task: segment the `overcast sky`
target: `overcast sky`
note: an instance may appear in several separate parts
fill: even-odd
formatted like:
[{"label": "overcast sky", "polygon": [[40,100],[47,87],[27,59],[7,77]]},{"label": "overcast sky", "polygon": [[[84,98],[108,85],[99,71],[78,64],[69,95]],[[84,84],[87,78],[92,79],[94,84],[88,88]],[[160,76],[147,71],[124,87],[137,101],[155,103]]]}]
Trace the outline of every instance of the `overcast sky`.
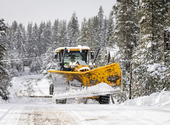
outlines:
[{"label": "overcast sky", "polygon": [[99,7],[102,6],[104,11],[104,15],[108,17],[113,5],[116,3],[116,0],[0,0],[0,18],[3,18],[5,21],[5,23],[11,24],[14,20],[18,22],[19,23],[23,23],[26,27],[29,21],[30,22],[40,24],[41,21],[46,21],[44,22],[51,20],[53,24],[55,19],[65,20],[69,21],[70,20],[73,13],[75,11],[79,21],[79,25],[80,24],[85,16],[87,19],[94,16],[98,14],[99,10]]}]

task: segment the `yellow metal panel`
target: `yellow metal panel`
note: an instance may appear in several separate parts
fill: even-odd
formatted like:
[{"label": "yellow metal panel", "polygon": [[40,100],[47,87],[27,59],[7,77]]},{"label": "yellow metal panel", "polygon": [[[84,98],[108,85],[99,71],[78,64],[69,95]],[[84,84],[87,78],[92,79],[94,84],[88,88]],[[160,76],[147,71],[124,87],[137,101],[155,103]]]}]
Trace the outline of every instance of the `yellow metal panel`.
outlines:
[{"label": "yellow metal panel", "polygon": [[67,78],[67,80],[71,80],[71,81],[75,79],[76,79],[80,82],[83,83],[84,86],[92,86],[102,82],[105,83],[109,84],[111,86],[115,86],[120,85],[123,87],[123,83],[122,86],[121,84],[122,78],[121,71],[120,67],[118,63],[115,63],[111,64],[101,67],[93,69],[88,71],[82,72],[68,71],[64,71],[50,70],[48,71],[52,74],[60,74]]},{"label": "yellow metal panel", "polygon": [[[68,52],[68,50],[71,51],[80,51],[79,47],[78,49],[74,48],[76,49],[67,49]],[[65,50],[63,48],[59,50],[57,50],[57,52],[61,52],[61,50]],[[82,50],[86,50],[90,51],[90,49],[80,49]]]}]

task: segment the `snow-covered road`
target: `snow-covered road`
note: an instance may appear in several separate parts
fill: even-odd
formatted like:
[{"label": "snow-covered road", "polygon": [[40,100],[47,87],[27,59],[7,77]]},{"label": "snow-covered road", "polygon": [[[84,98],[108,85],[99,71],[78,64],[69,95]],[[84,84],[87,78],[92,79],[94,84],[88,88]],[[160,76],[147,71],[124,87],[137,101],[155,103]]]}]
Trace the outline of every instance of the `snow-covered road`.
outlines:
[{"label": "snow-covered road", "polygon": [[111,125],[115,124],[118,125],[169,125],[170,123],[170,108],[153,107],[149,106],[145,107],[118,105],[107,105],[91,104],[83,105],[85,104],[74,105],[76,104],[57,105],[53,104],[45,105],[32,105],[4,104],[0,104],[0,125],[97,125]]},{"label": "snow-covered road", "polygon": [[49,95],[49,89],[50,81],[41,75],[32,75],[34,76],[28,75],[30,76],[14,77],[12,81],[13,86],[9,90],[10,96],[9,94],[10,99],[6,102],[0,98],[0,125],[115,125],[113,124],[120,125],[170,125],[170,91],[165,91],[154,93],[149,96],[145,96],[137,98],[132,100],[128,100],[122,104],[118,104],[100,105],[97,101],[89,99],[87,100],[87,104],[84,104],[85,100],[83,99],[68,99],[66,104],[60,105],[62,104],[55,104],[55,99],[51,98],[41,98],[43,97],[35,98],[29,98],[33,95],[44,96]]}]

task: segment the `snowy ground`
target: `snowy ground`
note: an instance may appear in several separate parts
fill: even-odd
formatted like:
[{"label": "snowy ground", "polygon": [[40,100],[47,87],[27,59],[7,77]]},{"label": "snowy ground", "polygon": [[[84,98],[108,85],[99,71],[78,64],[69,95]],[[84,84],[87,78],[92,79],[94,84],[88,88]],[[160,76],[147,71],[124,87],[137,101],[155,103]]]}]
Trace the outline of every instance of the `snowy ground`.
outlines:
[{"label": "snowy ground", "polygon": [[[44,98],[41,96],[48,96],[49,94],[48,90],[49,90],[50,81],[41,75],[28,75],[30,76],[15,77],[12,81],[13,87],[9,89],[11,99],[7,102],[0,99],[0,125],[55,125],[53,124],[60,125],[111,125],[115,124],[120,125],[170,125],[170,92],[164,91],[159,93],[155,93],[150,96],[146,96],[134,99],[135,100],[129,100],[122,104],[118,104],[100,105],[95,101],[88,99],[87,104],[83,104],[85,99],[68,100],[69,104],[59,105],[55,104],[55,100],[51,98]],[[34,96],[38,95],[42,98],[31,98],[28,96]]]},{"label": "snowy ground", "polygon": [[141,107],[135,106],[111,105],[88,104],[88,105],[81,104],[77,105],[72,104],[70,105],[56,105],[52,104],[44,105],[29,105],[23,104],[25,105],[17,104],[0,104],[0,125],[6,124],[7,125],[35,125],[33,124],[40,125],[50,125],[48,124],[55,125],[53,124],[60,125],[97,125],[95,124],[102,125],[111,125],[115,124],[120,125],[169,125],[170,123],[170,108],[163,108],[153,107],[145,106],[147,107],[139,106]]}]

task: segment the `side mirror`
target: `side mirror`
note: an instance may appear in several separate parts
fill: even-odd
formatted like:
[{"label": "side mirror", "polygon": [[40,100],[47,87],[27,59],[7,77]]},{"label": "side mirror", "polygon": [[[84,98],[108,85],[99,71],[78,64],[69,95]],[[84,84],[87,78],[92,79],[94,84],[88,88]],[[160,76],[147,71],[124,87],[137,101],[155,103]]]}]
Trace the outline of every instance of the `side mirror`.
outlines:
[{"label": "side mirror", "polygon": [[58,58],[58,54],[57,52],[54,58],[57,59]]},{"label": "side mirror", "polygon": [[91,55],[91,59],[94,59],[94,51],[91,51],[90,54]]}]

